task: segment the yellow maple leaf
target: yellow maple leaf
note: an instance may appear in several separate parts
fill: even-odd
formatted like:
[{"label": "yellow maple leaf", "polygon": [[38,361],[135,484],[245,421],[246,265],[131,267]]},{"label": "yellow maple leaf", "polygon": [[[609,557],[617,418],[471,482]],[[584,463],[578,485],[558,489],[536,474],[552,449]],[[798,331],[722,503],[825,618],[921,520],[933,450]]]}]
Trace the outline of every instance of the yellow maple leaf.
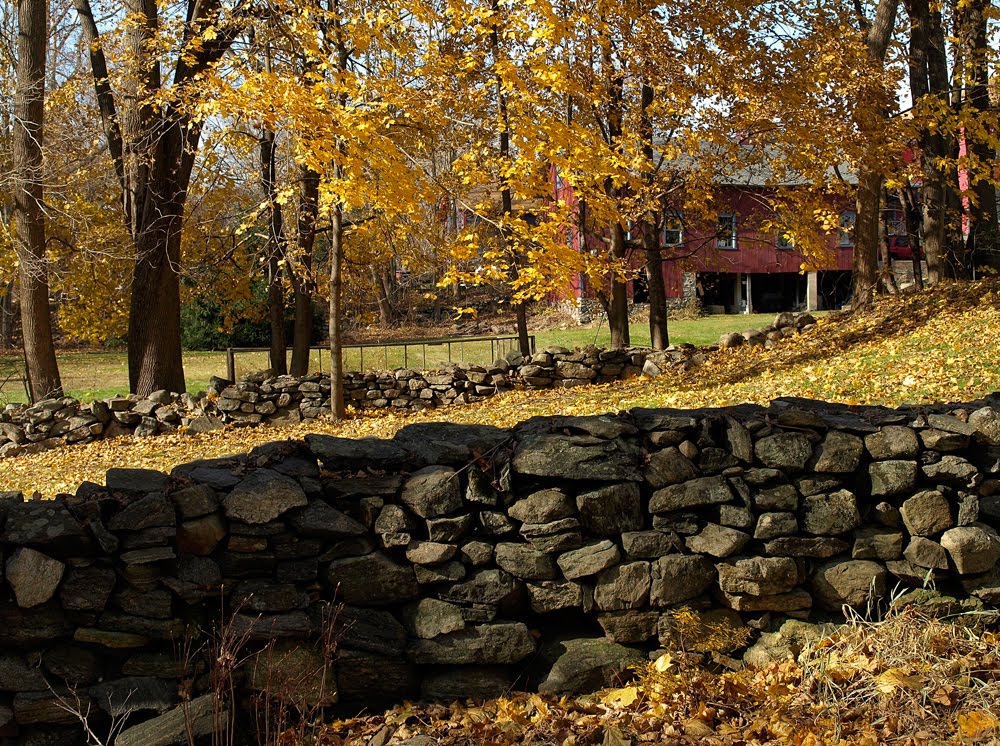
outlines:
[{"label": "yellow maple leaf", "polygon": [[919,691],[923,685],[923,680],[918,676],[910,674],[905,670],[900,668],[891,668],[876,676],[874,680],[879,690],[884,693],[890,694],[899,689],[909,689]]},{"label": "yellow maple leaf", "polygon": [[621,708],[630,707],[639,697],[639,692],[637,687],[633,686],[623,688],[608,690],[602,695],[601,700],[604,704],[612,707]]},{"label": "yellow maple leaf", "polygon": [[988,712],[982,711],[974,711],[972,712],[959,714],[957,718],[958,730],[958,735],[963,738],[977,738],[985,735],[1000,728],[1000,719]]}]

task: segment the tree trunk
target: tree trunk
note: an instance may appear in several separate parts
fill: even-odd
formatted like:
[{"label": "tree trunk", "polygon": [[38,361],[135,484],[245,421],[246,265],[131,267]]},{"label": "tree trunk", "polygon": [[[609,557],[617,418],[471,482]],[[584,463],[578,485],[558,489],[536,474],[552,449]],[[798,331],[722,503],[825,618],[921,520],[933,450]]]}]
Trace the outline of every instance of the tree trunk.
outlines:
[{"label": "tree trunk", "polygon": [[668,317],[663,269],[663,264],[656,219],[652,212],[644,224],[643,244],[646,256],[646,273],[649,302],[649,322],[651,347],[656,350],[662,350],[669,346]]},{"label": "tree trunk", "polygon": [[[658,217],[655,211],[648,210],[643,225],[643,247],[646,258],[646,273],[649,309],[649,323],[651,347],[656,350],[664,350],[669,344],[668,317],[666,293],[663,272],[663,266]],[[643,132],[643,150],[649,169],[646,175],[647,187],[651,189],[655,181],[654,164],[653,125],[648,111],[654,100],[654,88],[644,81],[641,93],[641,116]],[[646,197],[652,199],[653,194]]]},{"label": "tree trunk", "polygon": [[[1000,270],[1000,255],[997,244],[998,232],[997,228],[996,191],[993,169],[996,164],[990,146],[979,138],[969,138],[966,143],[970,160],[971,199],[966,214],[968,225],[966,249],[967,268],[970,274],[978,265]],[[969,0],[957,6],[956,29],[962,62],[962,107],[969,113],[969,119],[983,119],[990,112],[989,88],[989,61],[991,52],[988,42],[987,16],[989,5],[988,0]]]},{"label": "tree trunk", "polygon": [[[616,217],[610,226],[610,254],[614,270],[611,278],[608,311],[612,348],[624,348],[630,345],[628,309],[627,284],[620,276],[628,252],[623,228],[620,217]],[[605,78],[605,91],[608,100],[605,133],[605,138],[609,148],[621,156],[624,122],[624,74],[615,67],[612,42],[605,31],[600,41]],[[616,186],[609,177],[604,186],[606,194],[619,204],[623,193],[622,188]]]},{"label": "tree trunk", "polygon": [[[879,228],[878,235],[879,255],[881,267],[880,278],[880,291],[890,294],[896,294],[900,291],[894,275],[889,245],[889,235],[888,216],[886,210],[880,210]],[[880,201],[881,205],[888,206],[888,190],[883,186]]]},{"label": "tree trunk", "polygon": [[133,269],[127,341],[130,389],[141,397],[162,389],[178,393],[186,391],[180,337],[180,287],[178,269],[180,260],[181,214],[183,207],[175,202],[151,200],[152,204],[164,208],[165,217],[153,219],[152,223],[134,238],[136,257]]},{"label": "tree trunk", "polygon": [[373,265],[371,269],[372,282],[376,292],[376,303],[379,315],[380,324],[387,326],[394,322],[396,318],[396,313],[391,301],[391,294],[389,272],[380,271]]},{"label": "tree trunk", "polygon": [[[944,136],[937,131],[929,132],[921,132],[919,143],[922,155],[923,183],[921,189],[921,215],[923,246],[928,268],[928,282],[932,285],[951,275],[946,259],[948,253],[946,240],[947,178],[938,162],[947,155],[947,146]],[[912,30],[910,45],[910,83],[911,97],[915,103],[927,95],[939,98],[941,106],[948,106],[949,85],[944,30],[940,10],[931,8],[928,0],[908,0],[907,6]]]},{"label": "tree trunk", "polygon": [[330,288],[328,333],[331,353],[331,368],[330,372],[331,386],[330,400],[331,404],[331,413],[334,419],[346,419],[346,409],[342,347],[342,323],[343,303],[342,299],[344,250],[343,243],[343,216],[341,204],[336,203],[331,210],[330,249]]},{"label": "tree trunk", "polygon": [[267,281],[270,333],[269,366],[275,376],[287,374],[287,345],[285,335],[284,310],[284,292],[280,262],[284,255],[285,238],[281,205],[276,201],[276,161],[275,132],[264,128],[259,141],[261,184],[267,204],[268,234],[266,249],[268,277]]},{"label": "tree trunk", "polygon": [[[505,166],[500,179],[501,191],[501,232],[500,239],[510,257],[510,279],[513,283],[518,277],[518,257],[515,250],[509,244],[509,228],[507,224],[513,216],[512,194]],[[501,76],[498,72],[495,76],[495,87],[497,99],[499,127],[498,138],[498,152],[501,159],[506,162],[510,157],[510,122],[507,97]],[[516,299],[511,301],[515,312],[519,351],[523,355],[530,354],[530,341],[528,336],[526,308],[524,302]],[[495,22],[491,31],[491,48],[495,65],[499,63],[499,29]],[[499,0],[492,0],[491,6],[495,15],[499,13]]]},{"label": "tree trunk", "polygon": [[858,177],[856,204],[857,217],[854,232],[855,249],[853,254],[852,301],[852,310],[863,310],[871,307],[878,284],[877,251],[879,239],[879,218],[880,198],[883,182],[881,174],[871,169],[863,169]]},{"label": "tree trunk", "polygon": [[[187,194],[201,133],[201,126],[175,103],[153,103],[162,86],[159,55],[149,53],[159,22],[156,0],[126,0],[130,21],[125,30],[123,65],[124,105],[120,109],[111,85],[103,45],[89,0],[74,0],[89,51],[96,99],[121,192],[124,217],[133,242],[134,256],[128,335],[129,388],[142,396],[160,388],[182,393],[185,389],[180,339],[180,240]],[[240,27],[232,23],[212,39],[199,39],[177,57],[171,84],[179,89],[202,75],[225,55]],[[186,44],[200,37],[201,30],[219,22],[222,9],[218,0],[187,0],[183,35]]]},{"label": "tree trunk", "polygon": [[520,354],[526,356],[532,353],[527,323],[527,311],[525,303],[517,303],[515,307],[516,326],[518,339],[518,347]]},{"label": "tree trunk", "polygon": [[[616,349],[627,348],[630,344],[630,336],[628,307],[627,284],[616,271],[611,280],[611,289],[608,307],[609,325],[611,336],[611,348]],[[611,233],[611,257],[617,263],[624,262],[627,252],[624,229],[619,222],[612,226]]]},{"label": "tree trunk", "polygon": [[[880,211],[883,178],[876,165],[880,154],[873,152],[866,155],[859,168],[856,202],[856,219],[854,241],[852,287],[853,296],[852,307],[856,310],[870,308],[878,285],[878,269],[877,265]],[[856,4],[859,10],[858,20],[864,35],[869,65],[880,72],[884,69],[887,50],[895,24],[898,0],[879,0],[873,21],[869,21],[861,12],[861,3]],[[861,92],[855,116],[860,130],[868,133],[869,138],[878,139],[887,119],[889,94],[881,83],[876,81]]]},{"label": "tree trunk", "polygon": [[295,315],[293,331],[293,347],[290,371],[292,376],[303,376],[309,374],[310,348],[312,339],[313,311],[312,303],[315,280],[312,275],[312,260],[317,224],[319,187],[320,177],[318,173],[303,166],[300,174],[298,215],[297,224],[297,249],[302,270],[294,289],[294,299]]},{"label": "tree trunk", "polygon": [[48,7],[46,0],[17,0],[18,31],[17,42],[16,82],[12,144],[14,180],[13,239],[19,262],[20,306],[24,353],[32,401],[62,395],[62,390],[52,336],[47,268],[45,257],[45,230],[42,145],[43,137],[45,77]]}]

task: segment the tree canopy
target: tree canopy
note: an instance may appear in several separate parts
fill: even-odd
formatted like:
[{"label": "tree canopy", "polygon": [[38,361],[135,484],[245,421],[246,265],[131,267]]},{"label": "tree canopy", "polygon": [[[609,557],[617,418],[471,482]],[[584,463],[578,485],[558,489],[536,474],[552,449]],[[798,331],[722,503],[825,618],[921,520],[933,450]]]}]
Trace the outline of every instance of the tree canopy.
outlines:
[{"label": "tree canopy", "polygon": [[[305,373],[317,300],[323,300],[335,360],[345,316],[374,314],[391,321],[402,278],[426,272],[439,286],[433,292],[460,310],[462,286],[486,285],[517,311],[585,274],[607,310],[616,344],[628,344],[626,281],[645,271],[657,307],[664,301],[654,282],[669,258],[654,239],[675,215],[714,221],[719,184],[751,169],[771,191],[761,227],[784,233],[806,258],[803,270],[823,261],[830,233],[841,229],[830,200],[856,200],[854,305],[862,306],[887,283],[879,268],[884,207],[890,196],[911,207],[911,245],[923,241],[930,283],[1000,268],[996,208],[998,128],[991,4],[985,0],[820,2],[540,0],[479,0],[183,2],[92,0],[50,0],[45,62],[43,163],[44,249],[36,252],[58,302],[58,328],[69,338],[100,344],[115,336],[127,341],[133,390],[182,389],[180,307],[195,300],[218,305],[224,327],[246,317],[270,321],[273,367],[284,366],[284,319],[294,316],[292,372]],[[25,187],[24,171],[4,169],[0,293],[9,298],[27,255],[15,206]],[[16,150],[15,66],[30,50],[15,49],[16,15],[2,17],[2,160]],[[581,250],[567,239],[577,229],[595,238]],[[665,312],[653,339],[667,342]],[[28,324],[25,343],[44,333]]]}]

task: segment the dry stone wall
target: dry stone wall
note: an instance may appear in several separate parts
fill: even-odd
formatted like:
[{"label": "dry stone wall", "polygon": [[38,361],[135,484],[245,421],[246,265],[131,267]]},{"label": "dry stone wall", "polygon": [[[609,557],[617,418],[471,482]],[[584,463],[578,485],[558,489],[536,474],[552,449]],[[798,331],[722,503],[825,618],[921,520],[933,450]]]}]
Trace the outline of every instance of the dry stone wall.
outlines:
[{"label": "dry stone wall", "polygon": [[[326,375],[272,377],[267,373],[256,373],[234,382],[213,378],[208,392],[194,395],[157,391],[147,397],[119,396],[84,404],[71,397],[48,399],[30,406],[9,404],[0,414],[0,458],[36,453],[65,445],[124,435],[147,437],[180,429],[195,434],[221,428],[228,424],[247,425],[269,424],[279,426],[312,421],[330,412],[330,380]],[[657,351],[641,348],[609,350],[592,346],[574,350],[555,346],[524,357],[515,350],[488,366],[456,365],[430,372],[411,369],[345,374],[346,403],[358,409],[372,408],[411,411],[476,402],[512,389],[564,388],[629,379],[641,374],[654,377],[671,367],[690,368],[700,365],[711,351],[745,344],[771,346],[799,331],[811,329],[815,322],[810,314],[782,313],[768,328],[723,335],[719,344],[700,349],[688,344]]]},{"label": "dry stone wall", "polygon": [[[843,606],[881,608],[891,595],[935,581],[938,605],[951,611],[1000,606],[1000,395],[964,405],[921,409],[852,408],[793,399],[716,411],[636,410],[614,416],[534,418],[511,430],[437,423],[408,425],[391,440],[321,437],[265,445],[248,454],[184,464],[168,474],[127,468],[109,471],[104,485],[87,483],[53,501],[27,501],[14,492],[0,495],[0,541],[4,573],[0,611],[0,735],[6,743],[75,742],[83,738],[73,708],[89,712],[94,730],[105,733],[115,717],[126,719],[116,744],[174,743],[228,720],[214,711],[249,712],[260,690],[303,708],[337,704],[356,709],[411,697],[448,698],[494,695],[516,686],[558,691],[584,689],[658,649],[671,634],[671,610],[688,605],[737,626],[749,623],[767,631],[787,617],[824,621],[840,617]],[[226,661],[243,661],[231,671],[237,699],[221,701],[211,693]]]}]

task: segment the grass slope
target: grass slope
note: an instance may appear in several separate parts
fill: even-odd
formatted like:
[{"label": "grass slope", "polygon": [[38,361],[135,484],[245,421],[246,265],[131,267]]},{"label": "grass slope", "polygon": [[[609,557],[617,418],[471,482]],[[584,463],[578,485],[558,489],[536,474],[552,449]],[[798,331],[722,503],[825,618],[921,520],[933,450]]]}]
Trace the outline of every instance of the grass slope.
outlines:
[{"label": "grass slope", "polygon": [[74,489],[83,479],[102,483],[107,469],[124,465],[168,470],[186,461],[243,451],[265,442],[301,437],[308,432],[324,432],[347,437],[390,437],[400,427],[411,422],[437,420],[510,426],[534,415],[606,413],[637,407],[704,407],[750,402],[765,403],[779,396],[801,396],[851,403],[894,405],[905,403],[969,400],[1000,389],[1000,281],[948,285],[919,295],[883,299],[869,315],[832,315],[822,319],[814,331],[786,341],[775,349],[741,348],[712,355],[701,368],[613,384],[538,392],[511,392],[478,404],[407,415],[389,413],[359,414],[344,422],[319,422],[288,428],[235,428],[198,436],[175,434],[140,440],[123,438],[58,449],[45,453],[0,461],[0,490],[37,491],[47,496]]},{"label": "grass slope", "polygon": [[[370,370],[412,367],[427,369],[454,361],[463,361],[471,364],[488,365],[502,352],[488,342],[458,342],[409,347],[405,350],[397,346],[360,350],[351,347],[344,351],[345,370]],[[58,354],[62,382],[68,395],[87,401],[128,393],[127,357],[124,351],[67,351]],[[701,346],[716,342],[723,333],[765,326],[773,321],[774,314],[745,316],[721,315],[670,321],[670,338],[675,344],[689,343]],[[546,329],[534,332],[537,350],[552,346],[580,347],[592,344],[608,347],[611,333],[605,323],[591,326]],[[222,351],[187,351],[183,353],[186,388],[191,392],[205,390],[212,376],[226,377],[227,371],[226,353]],[[26,401],[25,392],[14,380],[3,385],[4,371],[23,366],[23,360],[17,355],[0,355],[0,403]],[[237,375],[268,368],[268,354],[264,352],[239,352],[235,358]],[[647,322],[637,322],[630,325],[631,342],[637,346],[648,346],[650,338]],[[329,354],[314,349],[311,354],[310,371],[329,370]],[[408,339],[421,336],[415,332]]]}]

